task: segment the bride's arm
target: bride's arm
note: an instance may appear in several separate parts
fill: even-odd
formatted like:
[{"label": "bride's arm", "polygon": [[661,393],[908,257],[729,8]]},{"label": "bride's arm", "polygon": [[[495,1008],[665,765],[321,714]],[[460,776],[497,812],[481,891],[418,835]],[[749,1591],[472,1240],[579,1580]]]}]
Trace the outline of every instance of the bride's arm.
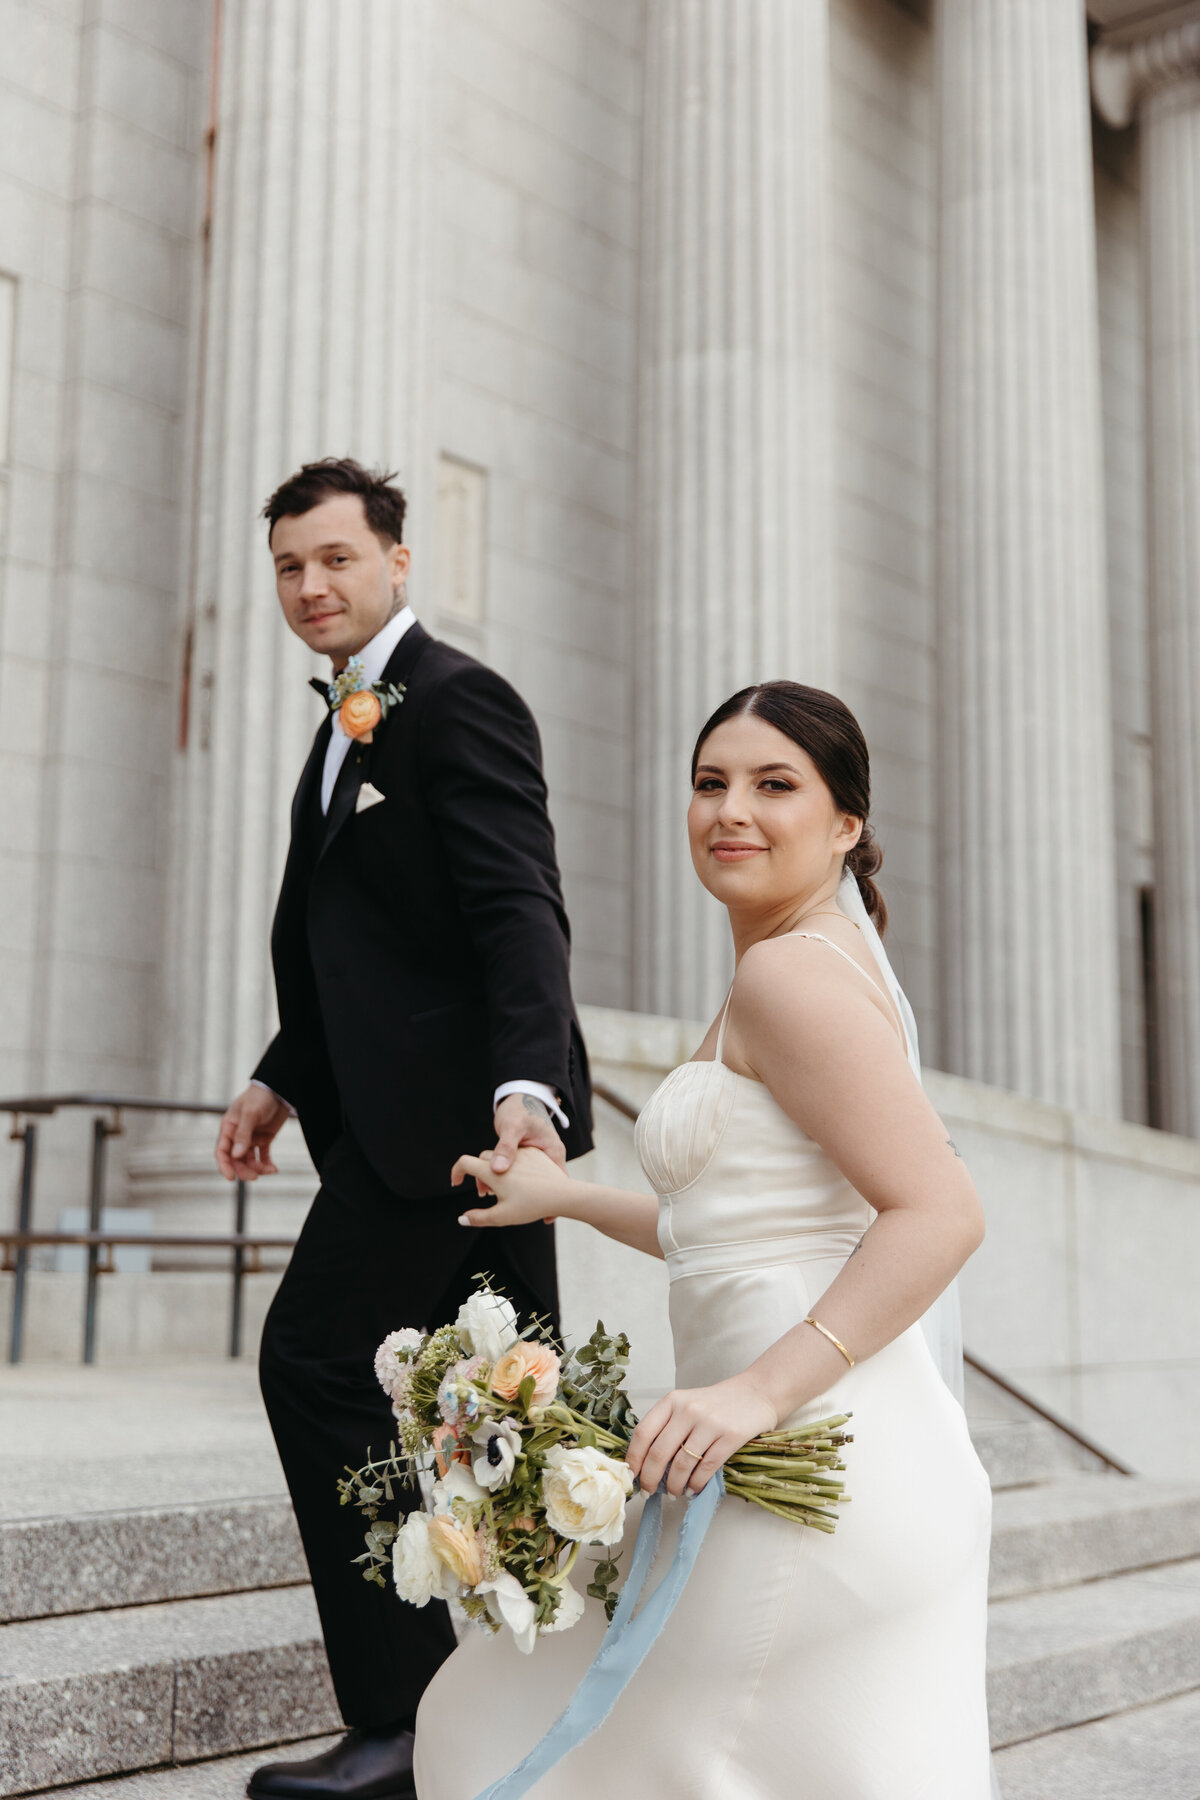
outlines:
[{"label": "bride's arm", "polygon": [[470,1209],[459,1218],[464,1226],[492,1227],[524,1224],[544,1219],[571,1218],[587,1223],[605,1235],[661,1260],[662,1254],[657,1237],[658,1202],[654,1196],[573,1179],[538,1149],[519,1149],[510,1170],[501,1176],[492,1169],[490,1151],[481,1157],[462,1156],[454,1166],[451,1183],[456,1186],[471,1176],[497,1198],[494,1205]]},{"label": "bride's arm", "polygon": [[[733,993],[726,1058],[756,1076],[803,1131],[816,1141],[878,1215],[845,1265],[810,1311],[858,1361],[880,1350],[919,1319],[983,1240],[982,1207],[964,1164],[911,1069],[897,1033],[854,975],[823,947],[795,939],[756,944],[742,959]],[[839,1350],[813,1326],[798,1322],[741,1374],[707,1388],[673,1392],[651,1409],[635,1432],[628,1458],[644,1485],[655,1487],[665,1474],[670,1492],[698,1491],[747,1438],[771,1428],[833,1386],[848,1368]]]},{"label": "bride's arm", "polygon": [[[920,1318],[980,1244],[984,1233],[982,1205],[965,1165],[909,1065],[896,1032],[849,972],[817,945],[793,940],[756,945],[743,959],[731,1019],[742,1056],[788,1114],[825,1152],[878,1215],[837,1277],[813,1307],[811,1312],[858,1360],[876,1353]],[[815,1397],[846,1371],[839,1351],[809,1325],[797,1324],[746,1371],[782,1418]]]}]

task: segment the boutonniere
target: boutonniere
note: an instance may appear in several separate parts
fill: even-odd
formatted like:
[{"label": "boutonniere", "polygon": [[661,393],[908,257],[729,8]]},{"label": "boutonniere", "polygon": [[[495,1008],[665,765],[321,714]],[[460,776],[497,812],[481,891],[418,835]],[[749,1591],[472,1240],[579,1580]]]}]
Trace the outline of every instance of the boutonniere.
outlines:
[{"label": "boutonniere", "polygon": [[346,666],[327,687],[330,710],[337,715],[342,731],[350,738],[360,743],[372,743],[375,727],[386,718],[391,708],[402,703],[406,690],[404,684],[366,683],[362,657],[350,657]]}]

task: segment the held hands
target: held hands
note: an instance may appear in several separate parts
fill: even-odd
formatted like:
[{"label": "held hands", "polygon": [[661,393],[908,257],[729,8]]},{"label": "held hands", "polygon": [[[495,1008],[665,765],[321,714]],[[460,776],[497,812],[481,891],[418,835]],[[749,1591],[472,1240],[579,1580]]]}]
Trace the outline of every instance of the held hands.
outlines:
[{"label": "held hands", "polygon": [[215,1149],[215,1158],[221,1174],[229,1181],[241,1180],[254,1181],[262,1174],[278,1173],[270,1154],[270,1147],[279,1130],[290,1115],[288,1106],[267,1088],[252,1084],[232,1103],[223,1116]]},{"label": "held hands", "polygon": [[480,1196],[496,1195],[496,1205],[471,1209],[460,1217],[460,1224],[481,1227],[512,1226],[550,1219],[562,1212],[572,1185],[571,1177],[539,1149],[523,1147],[517,1149],[507,1172],[501,1173],[497,1166],[498,1152],[486,1151],[477,1157],[463,1156],[455,1163],[451,1176],[452,1185],[459,1186],[465,1178],[474,1177]]},{"label": "held hands", "polygon": [[651,1408],[636,1428],[626,1458],[646,1493],[655,1491],[665,1475],[668,1492],[674,1496],[701,1491],[732,1454],[757,1435],[775,1430],[779,1422],[776,1408],[745,1373],[705,1388],[672,1391]]},{"label": "held hands", "polygon": [[525,1146],[541,1149],[560,1169],[566,1169],[566,1151],[544,1102],[535,1096],[517,1092],[505,1096],[493,1113],[498,1140],[492,1153],[496,1172],[501,1174],[508,1169],[519,1148]]}]

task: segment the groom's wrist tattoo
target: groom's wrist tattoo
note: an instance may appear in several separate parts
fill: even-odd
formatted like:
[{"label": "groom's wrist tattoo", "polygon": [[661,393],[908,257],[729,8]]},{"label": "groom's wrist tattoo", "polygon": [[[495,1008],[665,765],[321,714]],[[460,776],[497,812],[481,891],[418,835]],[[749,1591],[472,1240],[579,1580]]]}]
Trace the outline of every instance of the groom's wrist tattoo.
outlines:
[{"label": "groom's wrist tattoo", "polygon": [[549,1120],[551,1116],[550,1111],[546,1103],[536,1096],[525,1093],[521,1095],[525,1111],[532,1116],[541,1119]]},{"label": "groom's wrist tattoo", "polygon": [[946,1142],[954,1154],[961,1159],[962,1154],[953,1140],[947,1138]]}]

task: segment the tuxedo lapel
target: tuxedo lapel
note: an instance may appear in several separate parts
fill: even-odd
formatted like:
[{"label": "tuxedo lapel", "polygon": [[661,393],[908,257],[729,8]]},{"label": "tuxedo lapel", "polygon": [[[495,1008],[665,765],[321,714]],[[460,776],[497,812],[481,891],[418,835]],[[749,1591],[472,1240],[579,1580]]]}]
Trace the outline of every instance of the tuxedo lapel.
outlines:
[{"label": "tuxedo lapel", "polygon": [[327,715],[326,719],[318,729],[308,758],[302,771],[294,796],[291,815],[292,838],[295,843],[300,837],[305,816],[318,802],[320,785],[324,767],[325,757],[332,729],[331,717]]},{"label": "tuxedo lapel", "polygon": [[354,811],[358,792],[366,775],[372,746],[352,743],[340,769],[330,801],[320,853],[322,857],[341,828]]},{"label": "tuxedo lapel", "polygon": [[[324,855],[348,819],[354,814],[359,790],[369,772],[372,751],[380,735],[393,726],[397,709],[393,709],[390,715],[376,728],[372,745],[352,745],[340,770],[331,800],[320,855]],[[380,679],[382,684],[406,685],[432,639],[418,622],[408,628],[391,656]]]}]

